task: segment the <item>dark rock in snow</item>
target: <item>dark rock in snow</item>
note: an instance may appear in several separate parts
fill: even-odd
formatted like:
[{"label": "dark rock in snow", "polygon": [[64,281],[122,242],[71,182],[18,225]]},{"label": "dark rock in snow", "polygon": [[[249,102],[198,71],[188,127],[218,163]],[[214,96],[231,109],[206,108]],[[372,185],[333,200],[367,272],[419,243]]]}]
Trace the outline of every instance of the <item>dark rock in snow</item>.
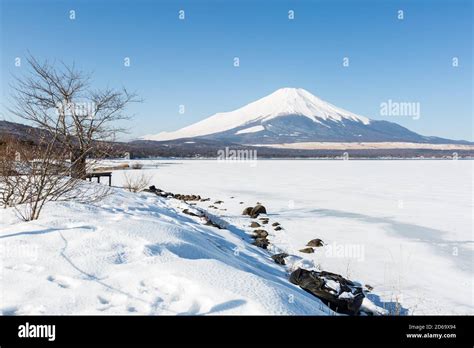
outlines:
[{"label": "dark rock in snow", "polygon": [[258,247],[265,249],[267,249],[268,245],[269,245],[269,241],[265,238],[257,238],[252,244]]},{"label": "dark rock in snow", "polygon": [[274,226],[278,226],[281,224],[277,222],[275,222],[271,225],[273,226],[276,227]]},{"label": "dark rock in snow", "polygon": [[251,211],[252,211],[253,207],[247,207],[247,209],[246,207],[242,213],[242,215],[250,215]]},{"label": "dark rock in snow", "polygon": [[219,225],[215,223],[208,218],[205,219],[207,220],[205,224],[205,225],[210,226],[211,226],[215,227],[219,229],[223,229],[224,228]]},{"label": "dark rock in snow", "polygon": [[288,254],[284,253],[280,253],[272,256],[271,257],[275,262],[276,263],[281,265],[285,265],[286,264],[284,259],[289,256]]},{"label": "dark rock in snow", "polygon": [[319,298],[333,310],[339,313],[354,315],[358,314],[360,308],[364,297],[362,289],[351,281],[344,278],[340,275],[324,271],[320,272],[307,270],[299,268],[290,275],[290,282],[301,287],[301,288]]},{"label": "dark rock in snow", "polygon": [[251,221],[250,227],[253,228],[260,227],[261,225],[257,222],[253,221],[252,223]]},{"label": "dark rock in snow", "polygon": [[323,241],[320,239],[314,239],[310,241],[306,244],[306,246],[313,247],[320,247],[324,245]]},{"label": "dark rock in snow", "polygon": [[284,229],[280,226],[277,226],[273,229],[276,231],[277,231]]},{"label": "dark rock in snow", "polygon": [[187,208],[183,210],[183,213],[188,215],[198,217],[202,217],[202,215],[199,215],[195,213],[190,211]]},{"label": "dark rock in snow", "polygon": [[263,205],[259,204],[258,203],[250,212],[250,216],[253,218],[255,218],[259,216],[259,214],[265,214],[267,213],[266,209]]},{"label": "dark rock in snow", "polygon": [[314,249],[311,247],[307,247],[309,248],[306,248],[299,250],[300,252],[305,253],[314,253]]},{"label": "dark rock in snow", "polygon": [[257,237],[264,238],[268,236],[268,232],[262,229],[257,229],[252,232],[257,236]]}]

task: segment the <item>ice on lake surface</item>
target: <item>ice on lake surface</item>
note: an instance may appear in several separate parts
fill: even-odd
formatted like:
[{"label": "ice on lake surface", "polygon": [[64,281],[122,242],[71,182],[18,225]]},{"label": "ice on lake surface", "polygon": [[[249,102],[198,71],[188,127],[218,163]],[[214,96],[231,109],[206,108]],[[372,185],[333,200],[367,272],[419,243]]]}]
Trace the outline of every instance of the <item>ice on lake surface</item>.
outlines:
[{"label": "ice on lake surface", "polygon": [[[305,257],[312,259],[317,266],[375,287],[377,295],[373,300],[382,304],[400,301],[409,313],[420,314],[456,314],[473,312],[473,165],[473,161],[411,160],[261,160],[247,162],[230,162],[210,160],[141,160],[145,167],[141,172],[151,176],[151,182],[159,188],[176,193],[196,194],[216,200],[223,200],[226,211],[215,212],[227,220],[238,219],[244,207],[262,202],[273,220],[280,222],[285,229],[273,237],[274,244],[293,253],[304,247],[309,240],[320,237],[328,245]],[[121,185],[123,172],[116,171],[113,176],[113,185]]]},{"label": "ice on lake surface", "polygon": [[[113,187],[109,196],[98,202],[49,202],[38,220],[26,222],[19,219],[14,208],[0,209],[0,259],[2,270],[0,313],[9,315],[38,314],[139,314],[147,315],[262,314],[289,315],[333,315],[330,309],[312,295],[288,281],[290,272],[298,267],[337,273],[362,285],[373,287],[363,305],[382,313],[374,304],[384,308],[391,314],[473,314],[473,260],[472,209],[473,161],[416,161],[350,160],[260,160],[239,163],[211,160],[125,160],[107,161],[103,165],[141,162],[144,169],[113,170],[112,185],[122,187],[127,173],[130,177],[149,176],[156,187],[175,193],[197,194],[211,199],[193,207],[177,199],[165,199],[148,192],[134,193]],[[245,207],[254,206],[258,201],[265,205],[270,223],[261,227],[268,232],[269,247],[266,251],[251,244],[250,218],[241,214]],[[205,209],[226,228],[220,229],[204,224],[203,219],[182,212]],[[325,244],[310,254],[300,252],[312,239],[321,239]],[[283,252],[289,254],[284,267],[272,261],[271,256]],[[277,221],[283,229],[276,231],[272,225]]]}]

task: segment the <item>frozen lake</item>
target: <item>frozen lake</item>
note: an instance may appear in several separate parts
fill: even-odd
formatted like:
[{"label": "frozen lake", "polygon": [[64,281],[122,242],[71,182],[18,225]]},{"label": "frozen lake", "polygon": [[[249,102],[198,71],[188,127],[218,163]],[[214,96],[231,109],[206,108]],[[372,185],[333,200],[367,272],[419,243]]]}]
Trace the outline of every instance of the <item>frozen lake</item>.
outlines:
[{"label": "frozen lake", "polygon": [[144,173],[151,177],[151,183],[164,190],[176,193],[195,194],[211,198],[211,202],[201,202],[200,206],[205,207],[217,200],[224,200],[220,210],[214,209],[214,213],[238,225],[244,223],[240,214],[244,207],[260,202],[265,205],[271,218],[281,223],[285,229],[269,237],[275,248],[297,254],[310,239],[320,238],[328,244],[311,255],[299,253],[314,262],[315,267],[338,273],[374,287],[373,301],[385,304],[400,302],[405,312],[416,314],[450,314],[473,313],[473,205],[473,161],[407,160],[403,161],[325,160],[260,160],[252,162],[227,162],[211,160],[142,160],[145,169],[133,171],[115,171],[113,177],[113,185],[122,185],[124,173]]}]

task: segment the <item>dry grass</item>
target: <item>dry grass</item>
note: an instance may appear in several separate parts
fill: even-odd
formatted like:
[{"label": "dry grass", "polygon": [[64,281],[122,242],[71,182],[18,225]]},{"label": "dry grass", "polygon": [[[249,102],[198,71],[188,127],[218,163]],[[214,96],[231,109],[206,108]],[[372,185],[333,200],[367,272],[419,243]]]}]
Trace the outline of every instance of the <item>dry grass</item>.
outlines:
[{"label": "dry grass", "polygon": [[127,190],[131,192],[140,192],[150,186],[151,178],[152,177],[143,173],[137,176],[135,175],[129,175],[129,174],[125,172],[124,174],[124,178],[125,182],[123,187]]}]

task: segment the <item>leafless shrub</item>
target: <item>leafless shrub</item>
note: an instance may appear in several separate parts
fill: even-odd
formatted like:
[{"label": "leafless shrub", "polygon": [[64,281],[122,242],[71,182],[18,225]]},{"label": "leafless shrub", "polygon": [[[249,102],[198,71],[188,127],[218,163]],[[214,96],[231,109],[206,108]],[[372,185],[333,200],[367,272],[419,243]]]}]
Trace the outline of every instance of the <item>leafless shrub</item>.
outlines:
[{"label": "leafless shrub", "polygon": [[140,192],[150,186],[151,178],[150,176],[143,173],[139,175],[129,175],[128,173],[124,172],[124,188],[131,192]]}]

